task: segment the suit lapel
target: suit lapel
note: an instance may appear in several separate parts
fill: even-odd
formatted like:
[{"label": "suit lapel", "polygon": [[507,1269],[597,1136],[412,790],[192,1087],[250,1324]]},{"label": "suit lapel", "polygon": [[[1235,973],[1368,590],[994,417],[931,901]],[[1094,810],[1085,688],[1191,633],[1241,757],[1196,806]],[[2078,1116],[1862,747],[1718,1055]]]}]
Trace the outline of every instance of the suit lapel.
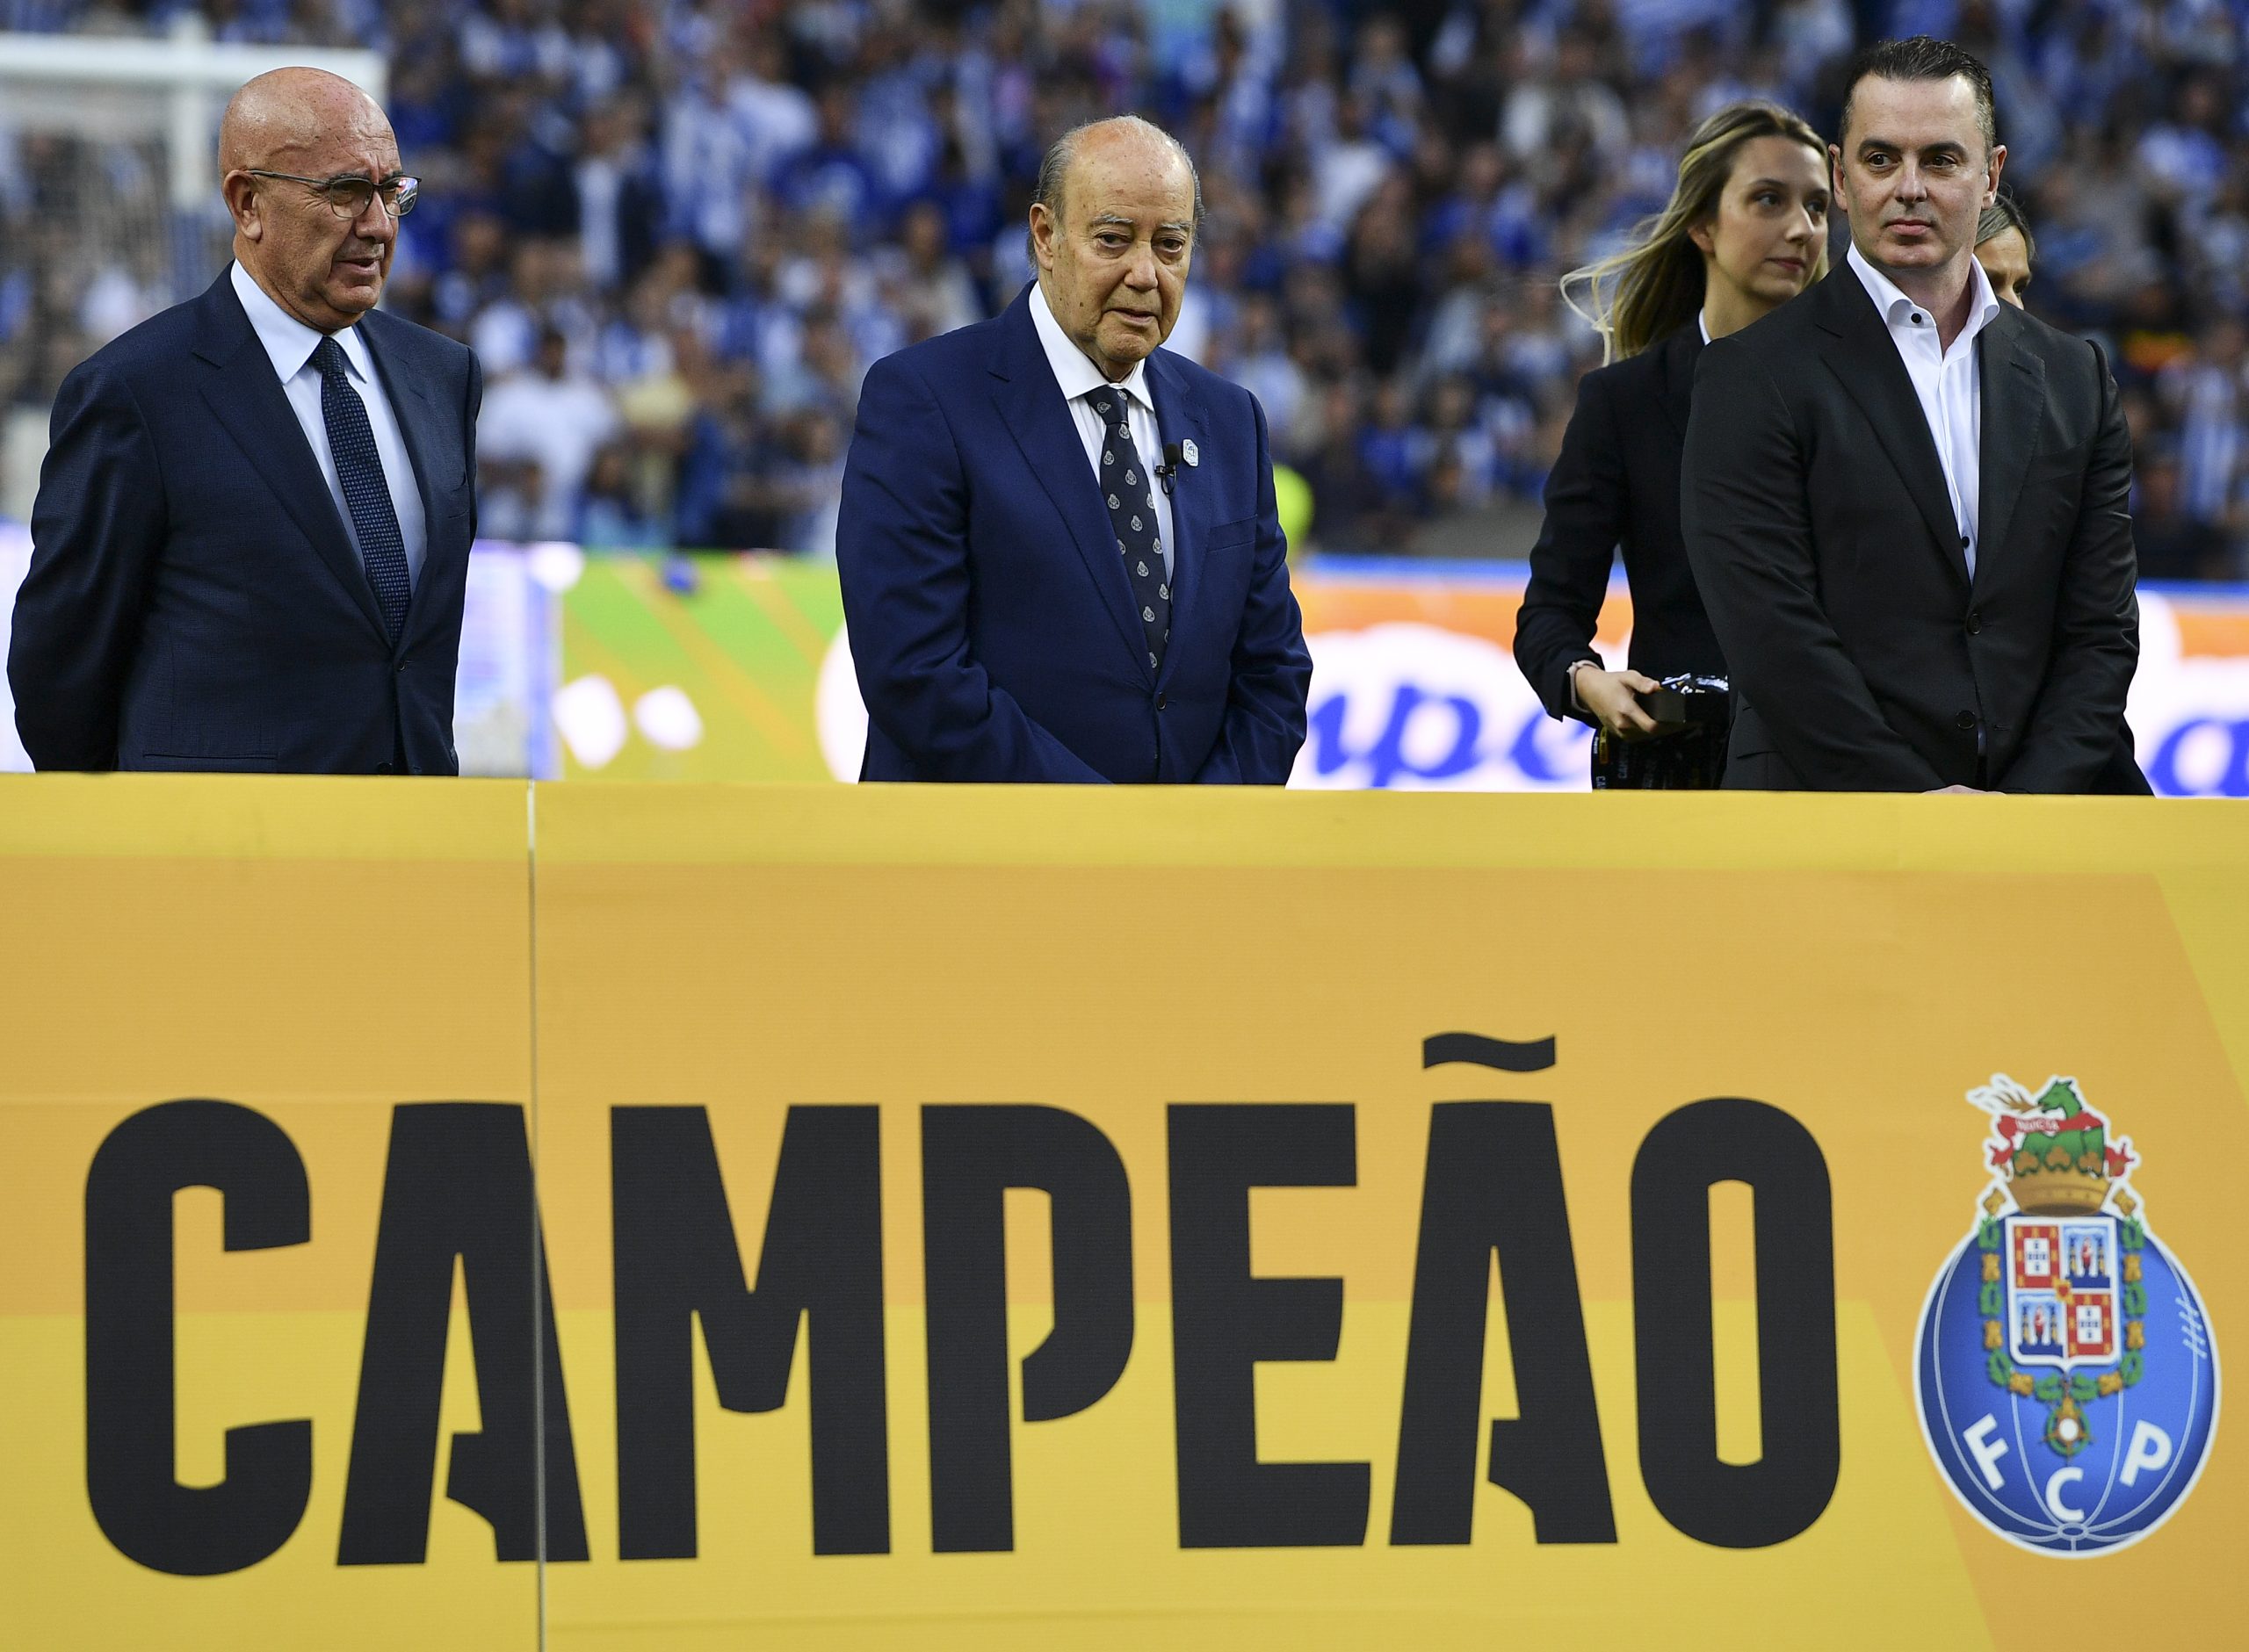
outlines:
[{"label": "suit lapel", "polygon": [[1904,482],[1938,550],[1965,585],[1969,574],[1941,461],[1914,386],[1887,327],[1855,271],[1844,263],[1834,269],[1811,298],[1819,305],[1818,325],[1835,339],[1825,359],[1844,390],[1866,415],[1893,467]]},{"label": "suit lapel", "polygon": [[[358,323],[404,440],[423,508],[424,526],[424,558],[421,578],[416,580],[401,634],[401,646],[412,646],[423,617],[443,607],[424,598],[441,556],[450,554],[451,545],[441,542],[433,484],[435,452],[431,444],[438,416],[419,378],[391,364],[392,347],[400,343],[396,335],[369,328],[380,313],[371,314]],[[378,336],[389,340],[381,349],[377,346]]]},{"label": "suit lapel", "polygon": [[1007,346],[994,368],[995,404],[1032,472],[1059,514],[1139,672],[1152,682],[1141,624],[1114,536],[1073,417],[1040,344],[1027,306],[1028,286],[1002,321]]},{"label": "suit lapel", "polygon": [[[1175,478],[1171,497],[1173,565],[1170,636],[1159,682],[1168,677],[1196,613],[1193,605],[1202,582],[1204,554],[1210,530],[1208,487],[1197,485],[1197,468],[1182,463]],[[1160,350],[1149,360],[1147,377],[1155,401],[1160,443],[1168,450],[1192,440],[1203,448],[1210,439],[1201,400],[1189,390],[1185,378],[1168,354]],[[1162,463],[1168,456],[1159,452],[1154,460]]]},{"label": "suit lapel", "polygon": [[1703,347],[1698,319],[1674,332],[1662,343],[1660,363],[1663,377],[1663,406],[1676,436],[1683,444],[1690,415],[1695,366]]},{"label": "suit lapel", "polygon": [[2036,441],[2046,394],[2043,363],[2021,343],[2021,317],[2005,307],[1978,340],[1981,400],[1977,584],[1983,583],[1986,571],[2003,552]]},{"label": "suit lapel", "polygon": [[269,360],[259,344],[227,275],[222,273],[202,299],[194,354],[199,362],[200,393],[213,414],[379,635],[387,636],[378,605],[360,559],[352,548],[315,458]]}]

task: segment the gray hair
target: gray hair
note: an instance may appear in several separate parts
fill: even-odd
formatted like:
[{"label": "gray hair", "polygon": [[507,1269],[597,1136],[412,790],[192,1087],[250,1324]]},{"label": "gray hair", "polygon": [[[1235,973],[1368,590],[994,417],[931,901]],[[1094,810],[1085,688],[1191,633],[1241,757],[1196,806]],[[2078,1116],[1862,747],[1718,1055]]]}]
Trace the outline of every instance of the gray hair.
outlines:
[{"label": "gray hair", "polygon": [[[1183,144],[1163,128],[1137,115],[1127,114],[1082,123],[1059,135],[1045,152],[1037,177],[1031,204],[1045,206],[1059,220],[1064,213],[1064,180],[1077,155],[1081,139],[1101,127],[1125,127],[1153,138],[1168,147],[1189,171],[1193,196],[1193,231],[1199,240],[1206,215],[1199,173]],[[1026,252],[1035,271],[1037,267],[1035,240],[1026,227]]]},{"label": "gray hair", "polygon": [[1976,233],[1976,244],[1979,246],[2010,230],[2016,231],[2023,239],[2026,263],[2036,263],[2036,244],[2025,213],[2017,199],[2003,187],[1996,195],[1993,204],[1982,211]]}]

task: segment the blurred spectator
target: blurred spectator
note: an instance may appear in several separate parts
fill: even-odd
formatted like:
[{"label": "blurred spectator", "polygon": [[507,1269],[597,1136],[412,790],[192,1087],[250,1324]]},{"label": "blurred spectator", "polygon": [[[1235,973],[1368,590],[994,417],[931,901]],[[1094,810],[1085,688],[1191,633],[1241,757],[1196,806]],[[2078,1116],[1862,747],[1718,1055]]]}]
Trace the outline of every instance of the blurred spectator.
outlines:
[{"label": "blurred spectator", "polygon": [[[1174,346],[1250,386],[1266,408],[1276,456],[1313,482],[1322,549],[1407,552],[1435,518],[1534,502],[1596,339],[1554,301],[1557,275],[1609,250],[1665,198],[1683,132],[1717,103],[1754,90],[1833,126],[1837,67],[1859,40],[1929,27],[1985,54],[1997,77],[2008,170],[2040,240],[2034,311],[2103,343],[2149,446],[2147,542],[2173,566],[2240,578],[2249,535],[2249,0],[1444,0],[1386,8],[1330,0],[200,0],[214,37],[385,50],[406,161],[426,180],[387,301],[479,348],[487,371],[485,526],[610,541],[821,548],[862,373],[879,355],[997,313],[1028,277],[1022,233],[1030,181],[1045,141],[1072,121],[1132,108],[1181,131],[1201,162],[1210,216]],[[42,409],[64,371],[109,335],[208,282],[225,255],[205,225],[171,215],[155,141],[29,126],[0,138],[0,400]],[[27,29],[164,30],[196,0],[144,7],[0,0],[0,24]],[[550,330],[566,365],[546,372]]]},{"label": "blurred spectator", "polygon": [[965,326],[982,318],[982,307],[966,264],[949,249],[947,218],[936,200],[924,198],[908,208],[903,218],[899,246],[883,249],[877,267],[885,302],[898,316],[901,346]]},{"label": "blurred spectator", "polygon": [[590,551],[658,549],[671,544],[668,523],[644,509],[636,487],[631,449],[622,442],[604,444],[595,455],[580,499],[571,538]]},{"label": "blurred spectator", "polygon": [[2174,439],[2164,435],[2143,445],[2136,454],[2136,487],[2134,502],[2134,537],[2143,581],[2196,581],[2224,578],[2224,536],[2214,521],[2196,516],[2188,509],[2181,465]]},{"label": "blurred spectator", "polygon": [[2199,350],[2177,356],[2166,365],[2158,381],[2174,415],[2178,435],[2172,458],[2177,470],[2178,506],[2196,520],[2215,523],[2224,519],[2242,479],[2245,403],[2249,401],[2249,372],[2245,372],[2245,354],[2249,352],[2249,339],[2239,319],[2222,317],[2209,330]]},{"label": "blurred spectator", "polygon": [[609,291],[630,283],[652,258],[662,220],[663,202],[651,154],[640,134],[640,116],[633,103],[621,100],[604,104],[589,113],[575,176],[581,266],[596,290]]},{"label": "blurred spectator", "polygon": [[680,468],[676,518],[678,543],[691,548],[721,546],[771,547],[777,534],[764,475],[772,459],[759,413],[757,380],[754,371],[743,365],[713,376],[689,424]]},{"label": "blurred spectator", "polygon": [[500,379],[485,393],[477,431],[480,469],[534,466],[539,480],[523,506],[524,521],[515,537],[545,539],[569,538],[578,524],[582,491],[597,451],[617,432],[619,419],[606,391],[568,365],[568,339],[550,326],[539,333],[532,364]]}]

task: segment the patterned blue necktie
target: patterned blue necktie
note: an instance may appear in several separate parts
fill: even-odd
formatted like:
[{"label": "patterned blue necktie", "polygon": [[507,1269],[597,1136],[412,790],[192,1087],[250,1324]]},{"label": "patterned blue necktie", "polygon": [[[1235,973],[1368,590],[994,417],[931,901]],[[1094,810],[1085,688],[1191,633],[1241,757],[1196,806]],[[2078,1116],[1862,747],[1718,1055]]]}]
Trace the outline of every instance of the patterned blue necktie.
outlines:
[{"label": "patterned blue necktie", "polygon": [[1155,480],[1137,453],[1129,426],[1126,395],[1116,389],[1097,389],[1088,395],[1106,429],[1099,476],[1112,528],[1140,617],[1150,670],[1159,669],[1168,638],[1171,600],[1157,527]]},{"label": "patterned blue necktie", "polygon": [[348,380],[345,357],[333,337],[322,339],[310,359],[321,375],[322,412],[336,470],[351,513],[368,578],[376,596],[390,642],[396,645],[410,602],[410,576],[402,537],[365,407]]}]

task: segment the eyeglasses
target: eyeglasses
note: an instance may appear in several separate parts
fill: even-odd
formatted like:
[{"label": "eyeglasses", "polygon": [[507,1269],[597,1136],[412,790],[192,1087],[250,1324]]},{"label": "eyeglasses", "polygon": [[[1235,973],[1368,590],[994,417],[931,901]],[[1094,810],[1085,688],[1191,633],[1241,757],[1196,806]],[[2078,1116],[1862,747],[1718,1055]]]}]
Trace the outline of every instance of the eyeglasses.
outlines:
[{"label": "eyeglasses", "polygon": [[420,179],[409,176],[394,176],[378,183],[359,176],[342,175],[322,179],[254,169],[244,169],[249,176],[300,183],[322,196],[338,218],[355,220],[365,213],[371,201],[380,195],[387,215],[396,220],[411,212],[418,198]]}]

